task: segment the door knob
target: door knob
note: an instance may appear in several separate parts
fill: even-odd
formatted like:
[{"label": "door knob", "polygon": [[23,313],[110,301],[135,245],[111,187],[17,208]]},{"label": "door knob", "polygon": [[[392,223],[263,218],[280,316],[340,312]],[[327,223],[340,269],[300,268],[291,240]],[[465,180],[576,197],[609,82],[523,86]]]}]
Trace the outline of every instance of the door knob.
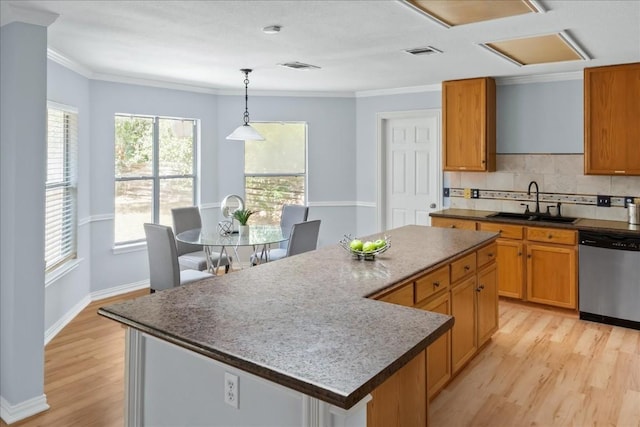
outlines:
[{"label": "door knob", "polygon": [[432,203],[428,206],[432,209],[435,209],[436,208],[436,204],[435,203]]}]

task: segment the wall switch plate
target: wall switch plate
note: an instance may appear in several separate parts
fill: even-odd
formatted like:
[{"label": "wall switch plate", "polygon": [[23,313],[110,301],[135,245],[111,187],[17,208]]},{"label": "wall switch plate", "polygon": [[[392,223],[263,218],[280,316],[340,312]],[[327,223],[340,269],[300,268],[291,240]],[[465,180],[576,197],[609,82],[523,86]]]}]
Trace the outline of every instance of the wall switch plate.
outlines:
[{"label": "wall switch plate", "polygon": [[610,207],[611,205],[611,197],[609,196],[601,195],[597,195],[597,206],[600,207]]},{"label": "wall switch plate", "polygon": [[238,376],[225,372],[224,377],[224,402],[229,405],[237,409],[239,407],[238,403],[239,399],[239,391],[238,384],[239,386]]},{"label": "wall switch plate", "polygon": [[471,189],[467,188],[465,188],[464,191],[464,198],[469,199],[471,198]]},{"label": "wall switch plate", "polygon": [[445,187],[443,190],[443,197],[450,197],[450,189]]},{"label": "wall switch plate", "polygon": [[476,199],[480,198],[479,197],[479,189],[472,189],[471,192],[471,198]]},{"label": "wall switch plate", "polygon": [[624,197],[624,207],[627,207],[629,203],[630,204],[634,203],[634,197],[632,196],[628,196]]}]

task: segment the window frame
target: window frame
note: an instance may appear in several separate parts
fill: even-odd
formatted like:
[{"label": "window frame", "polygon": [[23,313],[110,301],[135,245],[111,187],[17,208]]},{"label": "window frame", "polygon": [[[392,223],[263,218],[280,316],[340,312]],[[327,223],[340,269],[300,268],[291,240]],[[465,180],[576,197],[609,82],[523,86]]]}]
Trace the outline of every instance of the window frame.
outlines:
[{"label": "window frame", "polygon": [[309,147],[308,128],[308,122],[304,121],[252,121],[253,124],[257,123],[264,124],[275,124],[279,125],[286,124],[291,124],[304,125],[304,165],[305,173],[246,173],[246,166],[244,163],[246,147],[246,143],[244,146],[243,155],[243,183],[245,194],[244,193],[245,205],[247,200],[246,189],[247,177],[253,178],[254,177],[258,178],[263,177],[304,177],[304,204],[308,205],[309,202],[308,197],[308,170]]},{"label": "window frame", "polygon": [[[181,179],[192,179],[192,204],[196,203],[199,190],[199,174],[198,163],[200,143],[200,120],[195,118],[153,115],[122,113],[114,113],[114,150],[115,148],[115,123],[116,117],[138,118],[149,119],[153,120],[152,151],[152,170],[151,175],[144,175],[119,177],[114,173],[114,190],[117,182],[138,181],[152,181],[152,193],[151,197],[152,211],[152,222],[158,225],[160,217],[160,184],[162,180]],[[160,163],[160,120],[171,120],[192,121],[192,174],[183,174],[159,175]],[[116,196],[114,191],[114,217],[113,240],[115,248],[120,248],[132,246],[145,243],[145,238],[122,241],[116,241],[115,224],[115,204]]]},{"label": "window frame", "polygon": [[[79,110],[75,107],[47,100],[47,137],[44,193],[45,200],[44,225],[44,256],[45,282],[49,282],[51,277],[59,277],[78,263],[78,187],[77,183],[78,165],[79,131]],[[60,180],[49,182],[49,145],[51,141],[50,130],[51,126],[50,117],[50,110],[55,110],[62,113],[63,137],[63,155],[62,176]],[[60,189],[64,191],[61,204],[70,203],[69,208],[62,208],[63,213],[56,227],[61,237],[59,248],[67,248],[59,251],[54,249],[52,262],[48,265],[47,259],[52,255],[47,252],[49,234],[56,234],[50,228],[50,214],[47,209],[47,198],[50,190],[56,191]]]}]

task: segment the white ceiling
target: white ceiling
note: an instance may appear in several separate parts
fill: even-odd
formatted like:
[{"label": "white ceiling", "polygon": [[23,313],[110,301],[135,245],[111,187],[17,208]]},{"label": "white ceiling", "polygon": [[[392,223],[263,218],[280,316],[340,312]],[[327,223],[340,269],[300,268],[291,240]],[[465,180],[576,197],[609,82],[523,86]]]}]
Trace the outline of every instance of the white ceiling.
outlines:
[{"label": "white ceiling", "polygon": [[[389,0],[208,1],[105,1],[2,0],[4,25],[7,5],[52,12],[60,15],[48,30],[48,47],[85,68],[94,76],[118,76],[183,84],[211,89],[236,90],[244,87],[240,68],[253,68],[249,90],[359,92],[412,87],[436,84],[443,80],[487,76],[499,77],[574,72],[587,67],[640,61],[640,0],[597,0],[538,1],[547,13],[528,14],[445,29],[399,1]],[[518,67],[481,48],[477,43],[556,32],[566,30],[593,60]],[[402,50],[428,45],[444,51],[440,55],[412,56]],[[320,70],[299,71],[281,67],[276,64],[297,61],[320,66]],[[282,25],[280,34],[268,35],[260,31],[264,26]]]}]

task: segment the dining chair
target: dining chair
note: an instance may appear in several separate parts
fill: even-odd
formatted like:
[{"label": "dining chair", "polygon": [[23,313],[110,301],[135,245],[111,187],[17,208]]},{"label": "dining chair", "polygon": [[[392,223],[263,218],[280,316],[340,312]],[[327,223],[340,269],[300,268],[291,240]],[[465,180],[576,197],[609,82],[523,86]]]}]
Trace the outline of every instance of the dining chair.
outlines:
[{"label": "dining chair", "polygon": [[267,260],[272,261],[314,250],[317,248],[317,244],[321,220],[313,220],[311,221],[306,221],[295,224],[292,227],[289,239],[289,244],[286,250],[279,248],[270,249]]},{"label": "dining chair", "polygon": [[197,270],[190,269],[180,270],[178,262],[178,258],[175,238],[171,227],[155,224],[145,223],[144,227],[147,245],[150,275],[150,285],[151,293],[158,291],[175,287],[200,280],[213,277],[211,274]]},{"label": "dining chair", "polygon": [[[202,246],[181,242],[176,240],[178,260],[181,269],[190,269],[202,271],[207,270],[207,256]],[[175,208],[171,210],[173,223],[173,230],[176,235],[187,230],[202,228],[202,223],[200,213],[197,206],[189,206],[191,207]],[[212,251],[210,260],[212,266],[224,266],[227,273],[229,269],[230,261],[226,254],[222,254],[222,259],[220,259],[220,253]]]},{"label": "dining chair", "polygon": [[[293,225],[302,222],[307,221],[309,209],[308,206],[289,204],[284,204],[282,207],[280,225],[283,231],[283,235],[287,236],[290,235]],[[284,241],[279,244],[279,248],[286,250],[288,245],[288,241]]]}]

